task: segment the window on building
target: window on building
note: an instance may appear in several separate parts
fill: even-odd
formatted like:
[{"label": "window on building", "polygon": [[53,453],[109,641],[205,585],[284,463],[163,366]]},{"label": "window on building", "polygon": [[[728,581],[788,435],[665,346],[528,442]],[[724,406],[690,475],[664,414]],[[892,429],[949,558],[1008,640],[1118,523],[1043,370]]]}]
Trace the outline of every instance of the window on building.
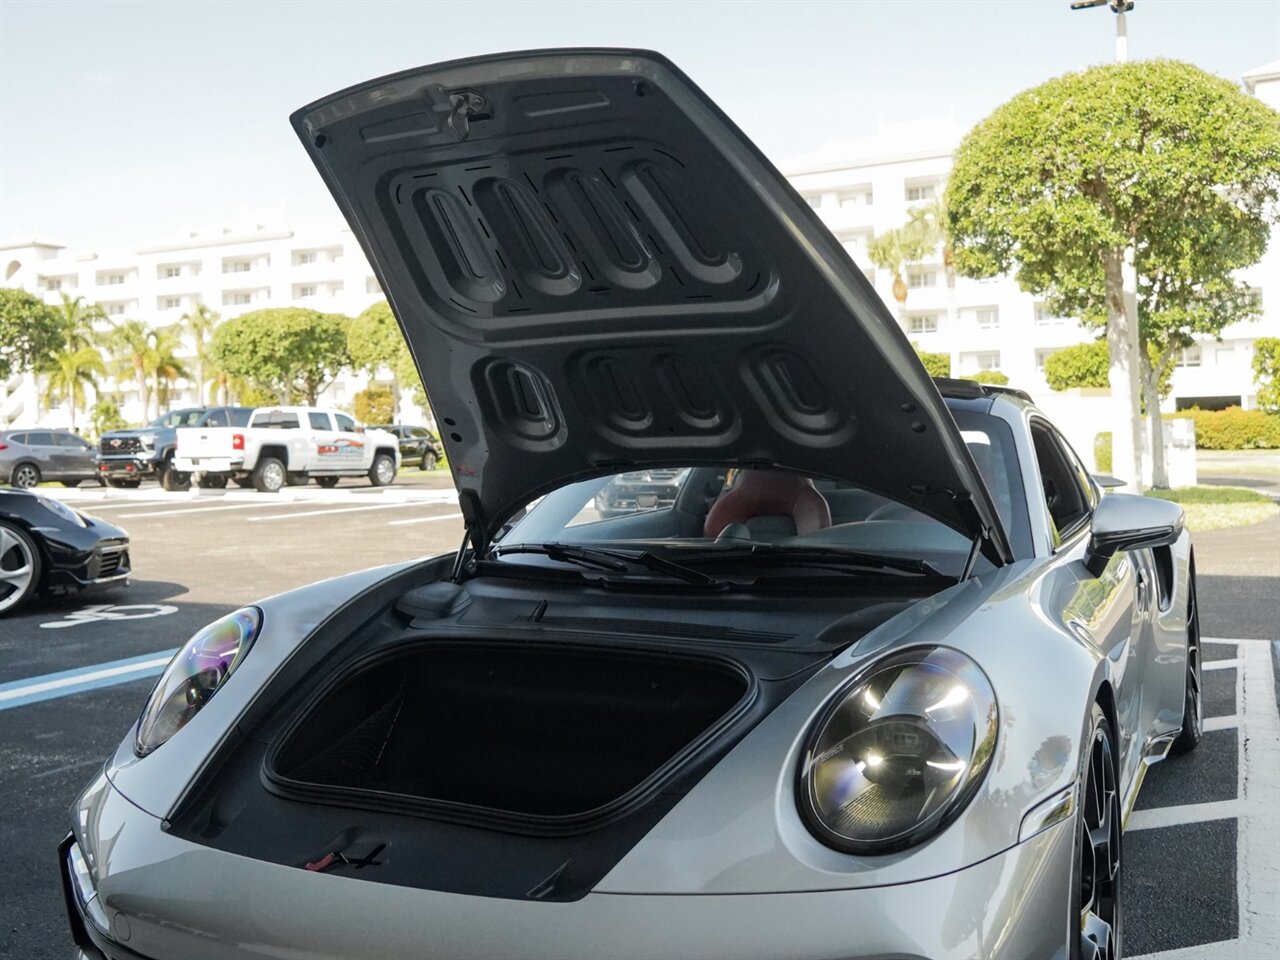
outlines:
[{"label": "window on building", "polygon": [[1000,353],[997,351],[973,353],[973,364],[977,372],[994,371],[999,369],[1000,365]]},{"label": "window on building", "polygon": [[910,333],[915,334],[935,333],[938,329],[938,314],[915,314],[908,317],[908,327]]},{"label": "window on building", "polygon": [[299,298],[308,298],[317,296],[317,286],[313,284],[307,284],[296,286],[296,296]]},{"label": "window on building", "polygon": [[119,272],[98,274],[97,279],[98,285],[122,285],[125,281],[125,277],[124,273]]},{"label": "window on building", "polygon": [[162,310],[168,310],[179,309],[182,305],[182,301],[180,297],[173,297],[171,296],[158,298],[158,307]]},{"label": "window on building", "polygon": [[920,202],[934,199],[936,195],[936,187],[932,184],[923,184],[919,185],[907,185],[905,192],[907,202]]},{"label": "window on building", "polygon": [[974,314],[977,325],[980,329],[990,330],[999,328],[999,312],[997,307],[985,307],[976,309]]},{"label": "window on building", "polygon": [[317,251],[297,251],[294,256],[294,261],[295,265],[302,265],[313,264],[317,262]]},{"label": "window on building", "polygon": [[915,289],[932,288],[937,286],[937,271],[933,270],[909,270],[907,276],[908,288]]},{"label": "window on building", "polygon": [[1214,361],[1216,366],[1230,366],[1234,364],[1235,351],[1234,346],[1229,345],[1217,347],[1214,352]]},{"label": "window on building", "polygon": [[378,282],[375,277],[370,276],[366,278],[366,293],[371,294],[381,294],[382,290]]},{"label": "window on building", "polygon": [[43,288],[48,291],[58,291],[62,289],[63,283],[61,278],[51,277],[53,278],[45,278],[42,282]]},{"label": "window on building", "polygon": [[252,267],[251,260],[242,259],[238,260],[223,260],[223,274],[240,273],[245,273],[250,271]]},{"label": "window on building", "polygon": [[864,258],[866,254],[867,244],[867,236],[864,234],[857,234],[844,237],[841,240],[842,245],[848,254],[856,260]]},{"label": "window on building", "polygon": [[874,286],[876,276],[874,267],[868,267],[864,268],[863,272],[868,282]]},{"label": "window on building", "polygon": [[161,279],[171,279],[180,277],[182,274],[182,269],[180,265],[164,265],[159,268],[159,275]]},{"label": "window on building", "polygon": [[816,209],[821,207],[822,203],[822,198],[821,194],[806,194],[804,197],[805,202],[811,207]]},{"label": "window on building", "polygon": [[1176,362],[1176,367],[1197,367],[1201,366],[1202,360],[1202,353],[1200,345],[1194,345],[1180,350]]},{"label": "window on building", "polygon": [[1037,371],[1043,374],[1047,358],[1063,348],[1054,347],[1052,348],[1040,348],[1035,350],[1035,362]]},{"label": "window on building", "polygon": [[107,316],[120,316],[125,312],[125,308],[123,304],[119,303],[110,303],[103,306]]},{"label": "window on building", "polygon": [[1045,304],[1035,304],[1034,317],[1036,326],[1056,326],[1065,324],[1064,318],[1057,316],[1050,311]]},{"label": "window on building", "polygon": [[250,293],[241,291],[226,292],[223,297],[223,301],[224,305],[246,305],[252,303],[252,296]]}]

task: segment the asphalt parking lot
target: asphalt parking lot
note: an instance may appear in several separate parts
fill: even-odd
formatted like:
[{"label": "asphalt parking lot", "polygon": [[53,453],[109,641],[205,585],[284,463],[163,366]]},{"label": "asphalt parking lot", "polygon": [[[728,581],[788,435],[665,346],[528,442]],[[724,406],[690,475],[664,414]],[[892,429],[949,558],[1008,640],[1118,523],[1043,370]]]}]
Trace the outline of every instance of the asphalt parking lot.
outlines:
[{"label": "asphalt parking lot", "polygon": [[[276,498],[245,491],[167,495],[150,486],[137,491],[52,490],[79,508],[119,523],[132,534],[133,583],[104,595],[38,603],[0,623],[0,952],[20,958],[65,956],[69,950],[53,848],[66,831],[68,805],[130,726],[168,653],[207,621],[258,598],[348,571],[456,549],[462,525],[448,475],[409,473],[405,482],[384,490],[354,483],[337,489],[289,488]],[[1152,768],[1126,834],[1126,953],[1170,957],[1277,957],[1277,906],[1280,896],[1280,746],[1274,642],[1280,629],[1280,524],[1274,521],[1249,531],[1220,531],[1197,538],[1203,629],[1206,638],[1206,738],[1197,753]],[[1241,560],[1260,549],[1265,562]]]}]

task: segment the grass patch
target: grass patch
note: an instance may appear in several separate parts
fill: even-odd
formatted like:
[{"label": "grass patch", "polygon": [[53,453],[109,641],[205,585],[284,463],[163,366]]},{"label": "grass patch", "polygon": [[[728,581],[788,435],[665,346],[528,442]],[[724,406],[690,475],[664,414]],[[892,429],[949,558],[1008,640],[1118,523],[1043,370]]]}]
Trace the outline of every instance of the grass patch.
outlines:
[{"label": "grass patch", "polygon": [[1238,487],[1210,486],[1198,486],[1169,490],[1152,490],[1147,492],[1148,496],[1180,503],[1184,508],[1187,528],[1199,532],[1250,525],[1265,521],[1280,512],[1280,507],[1268,497],[1256,491]]}]

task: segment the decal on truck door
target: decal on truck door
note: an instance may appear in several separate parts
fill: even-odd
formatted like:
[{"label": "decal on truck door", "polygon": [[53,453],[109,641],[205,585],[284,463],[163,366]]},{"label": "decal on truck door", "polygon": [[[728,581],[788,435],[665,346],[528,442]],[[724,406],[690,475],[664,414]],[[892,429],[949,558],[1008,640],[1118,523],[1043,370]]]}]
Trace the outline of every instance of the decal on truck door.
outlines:
[{"label": "decal on truck door", "polygon": [[354,461],[358,462],[363,459],[364,447],[364,441],[345,439],[338,439],[333,441],[317,444],[317,454],[327,462],[337,461]]}]

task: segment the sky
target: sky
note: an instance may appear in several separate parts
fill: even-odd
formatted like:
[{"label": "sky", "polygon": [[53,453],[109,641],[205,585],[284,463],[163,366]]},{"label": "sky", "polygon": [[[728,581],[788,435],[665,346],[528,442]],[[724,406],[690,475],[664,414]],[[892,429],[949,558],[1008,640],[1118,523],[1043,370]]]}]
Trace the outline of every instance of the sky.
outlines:
[{"label": "sky", "polygon": [[[967,128],[1014,94],[1051,77],[1113,58],[1115,17],[1106,7],[1072,12],[1068,0],[799,2],[551,2],[418,2],[263,0],[252,2],[75,2],[0,0],[0,241],[36,235],[77,248],[121,249],[268,210],[297,227],[338,223],[336,210],[287,123],[292,110],[343,87],[402,69],[483,53],[554,46],[620,46],[656,49],[671,58],[720,104],[775,162],[874,133],[880,120],[915,120],[952,113]],[[1247,70],[1280,58],[1280,0],[1139,0],[1128,18],[1130,58],[1180,58],[1235,82]]]}]

